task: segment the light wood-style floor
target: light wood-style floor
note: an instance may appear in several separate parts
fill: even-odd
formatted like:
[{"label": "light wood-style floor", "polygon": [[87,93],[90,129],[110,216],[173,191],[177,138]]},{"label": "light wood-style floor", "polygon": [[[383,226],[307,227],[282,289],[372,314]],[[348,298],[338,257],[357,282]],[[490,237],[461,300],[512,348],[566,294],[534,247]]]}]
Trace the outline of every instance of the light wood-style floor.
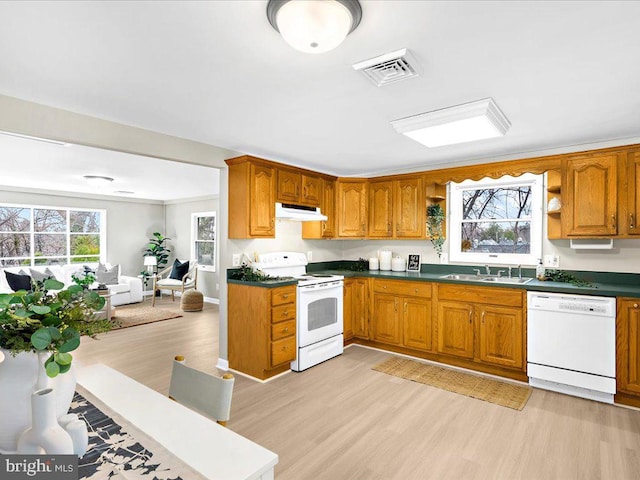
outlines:
[{"label": "light wood-style floor", "polygon": [[[483,479],[600,479],[623,480],[640,479],[640,411],[607,405],[536,389],[524,410],[520,412],[372,371],[371,367],[387,358],[389,354],[352,345],[343,355],[301,373],[289,373],[263,385],[237,375],[229,428],[277,453],[281,457],[275,473],[278,480]],[[217,305],[206,305],[203,312],[187,313],[181,318],[109,332],[97,340],[85,339],[74,357],[85,364],[102,362],[165,394],[168,390],[171,362],[175,354],[184,354],[191,366],[210,372],[216,372],[218,329]],[[179,301],[172,305],[170,299],[163,299],[160,308],[179,308]]]}]

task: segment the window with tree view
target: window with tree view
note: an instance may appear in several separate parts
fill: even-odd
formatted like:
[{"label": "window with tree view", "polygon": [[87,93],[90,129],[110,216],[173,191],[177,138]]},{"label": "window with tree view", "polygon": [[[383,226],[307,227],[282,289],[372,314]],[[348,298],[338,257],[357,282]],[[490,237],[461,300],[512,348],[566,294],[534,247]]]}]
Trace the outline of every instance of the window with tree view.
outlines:
[{"label": "window with tree view", "polygon": [[541,247],[541,200],[542,180],[540,176],[532,175],[524,175],[520,177],[503,177],[497,180],[486,179],[479,182],[469,181],[451,185],[451,227],[450,256],[452,260],[463,261],[480,261],[491,263],[535,264],[540,255]]},{"label": "window with tree view", "polygon": [[106,215],[104,210],[93,210],[6,205],[0,205],[0,266],[24,266],[81,263],[104,261],[105,254],[104,225]]},{"label": "window with tree view", "polygon": [[215,212],[201,212],[192,214],[192,253],[191,257],[196,259],[200,268],[206,270],[215,271],[216,259],[216,216]]}]

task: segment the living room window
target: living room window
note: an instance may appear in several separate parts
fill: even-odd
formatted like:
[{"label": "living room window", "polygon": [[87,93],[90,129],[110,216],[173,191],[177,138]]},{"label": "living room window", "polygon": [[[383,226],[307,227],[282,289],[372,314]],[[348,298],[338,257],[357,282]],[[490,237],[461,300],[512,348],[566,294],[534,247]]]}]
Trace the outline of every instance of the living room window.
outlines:
[{"label": "living room window", "polygon": [[23,266],[46,265],[75,263],[104,262],[106,258],[106,211],[75,208],[42,207],[22,205],[2,204],[0,208],[0,266]]},{"label": "living room window", "polygon": [[487,179],[450,184],[450,259],[454,261],[532,265],[537,263],[541,254],[542,232],[542,193],[543,181],[540,175],[526,174],[519,177],[505,176],[499,179]]},{"label": "living room window", "polygon": [[216,260],[216,212],[198,212],[191,215],[192,231],[191,258],[196,258],[200,269],[215,272]]}]

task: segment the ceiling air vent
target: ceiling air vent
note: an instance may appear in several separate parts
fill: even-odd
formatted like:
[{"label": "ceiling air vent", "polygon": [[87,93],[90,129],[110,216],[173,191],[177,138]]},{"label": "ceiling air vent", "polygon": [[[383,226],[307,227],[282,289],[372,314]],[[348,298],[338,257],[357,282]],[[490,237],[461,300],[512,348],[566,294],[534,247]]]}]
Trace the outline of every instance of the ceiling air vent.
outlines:
[{"label": "ceiling air vent", "polygon": [[380,87],[397,81],[414,77],[419,75],[417,68],[417,62],[406,48],[354,64],[353,68],[358,71],[362,71],[363,74],[376,85]]}]

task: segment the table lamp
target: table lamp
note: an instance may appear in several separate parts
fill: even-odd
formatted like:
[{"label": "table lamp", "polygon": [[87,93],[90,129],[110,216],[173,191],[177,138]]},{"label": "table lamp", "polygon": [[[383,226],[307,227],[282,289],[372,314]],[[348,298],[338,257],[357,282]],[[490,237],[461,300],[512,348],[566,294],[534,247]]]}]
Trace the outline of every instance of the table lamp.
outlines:
[{"label": "table lamp", "polygon": [[157,260],[155,256],[145,256],[144,259],[144,266],[146,266],[148,271],[149,275],[153,275],[154,271],[153,273],[154,268],[157,264]]}]

